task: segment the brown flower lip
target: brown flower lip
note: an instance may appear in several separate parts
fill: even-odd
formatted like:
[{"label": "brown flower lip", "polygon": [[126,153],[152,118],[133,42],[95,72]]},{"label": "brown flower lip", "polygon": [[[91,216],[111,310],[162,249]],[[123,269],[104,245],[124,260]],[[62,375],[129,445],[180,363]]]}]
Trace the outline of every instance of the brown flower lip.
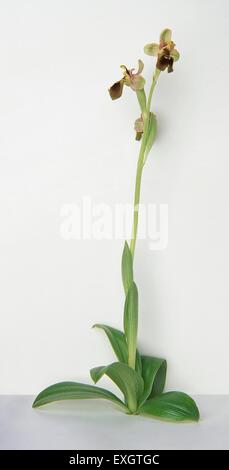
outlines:
[{"label": "brown flower lip", "polygon": [[157,61],[156,66],[159,70],[164,71],[167,67],[168,73],[174,72],[173,71],[173,67],[174,59],[170,54],[169,48],[165,47],[162,50],[162,52],[158,54],[158,58]]},{"label": "brown flower lip", "polygon": [[121,80],[116,82],[109,88],[109,92],[112,99],[113,100],[120,98],[122,95],[124,83],[123,79]]}]

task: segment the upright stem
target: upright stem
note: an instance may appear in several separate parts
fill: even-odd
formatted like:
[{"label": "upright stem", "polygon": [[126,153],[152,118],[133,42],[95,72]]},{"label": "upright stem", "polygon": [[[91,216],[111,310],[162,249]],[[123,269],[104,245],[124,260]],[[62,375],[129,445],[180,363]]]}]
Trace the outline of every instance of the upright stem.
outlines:
[{"label": "upright stem", "polygon": [[134,201],[134,210],[132,232],[132,237],[130,245],[130,249],[133,260],[134,258],[135,250],[137,234],[138,226],[138,222],[139,208],[141,185],[142,174],[144,163],[144,156],[147,142],[149,126],[149,122],[151,103],[153,92],[157,82],[160,72],[160,70],[156,68],[153,76],[146,107],[146,117],[144,125],[144,130],[140,149],[137,167],[135,186]]},{"label": "upright stem", "polygon": [[143,165],[145,150],[145,140],[147,139],[144,139],[145,134],[144,132],[142,139],[139,155],[137,167],[136,178],[135,183],[134,204],[133,224],[132,227],[132,237],[130,245],[130,249],[132,256],[133,260],[134,258],[135,248],[136,242],[138,225],[139,203],[140,199],[141,181],[142,175]]}]

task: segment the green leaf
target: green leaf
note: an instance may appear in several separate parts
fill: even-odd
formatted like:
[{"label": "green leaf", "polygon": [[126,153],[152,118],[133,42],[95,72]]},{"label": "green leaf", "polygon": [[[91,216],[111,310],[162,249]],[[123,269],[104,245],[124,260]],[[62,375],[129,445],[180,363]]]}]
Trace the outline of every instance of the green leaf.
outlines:
[{"label": "green leaf", "polygon": [[93,381],[97,383],[105,373],[119,388],[123,394],[128,407],[131,413],[134,413],[137,409],[140,398],[142,396],[144,385],[142,377],[134,370],[126,364],[116,362],[106,366],[102,366],[91,369],[90,373]]},{"label": "green leaf", "polygon": [[136,355],[135,368],[136,372],[138,372],[141,376],[142,370],[142,364],[141,357],[137,349],[136,350]]},{"label": "green leaf", "polygon": [[106,334],[108,338],[116,356],[119,361],[123,363],[127,363],[128,359],[127,349],[127,345],[125,335],[119,330],[104,324],[96,324],[92,327],[95,328],[99,328],[103,330]]},{"label": "green leaf", "polygon": [[[104,324],[96,324],[92,327],[95,328],[99,328],[103,330],[106,334],[117,358],[120,362],[128,364],[128,355],[126,338],[123,332],[119,330]],[[142,367],[141,358],[139,353],[137,349],[136,354],[136,362],[135,369],[141,376]]]},{"label": "green leaf", "polygon": [[150,113],[149,121],[149,125],[147,141],[145,151],[143,163],[143,165],[145,164],[146,160],[154,142],[156,137],[157,129],[157,123],[156,116],[152,113]]},{"label": "green leaf", "polygon": [[136,285],[133,281],[127,293],[124,310],[124,330],[126,337],[127,341],[128,357],[128,362],[129,366],[135,368],[136,354],[137,339],[138,319],[138,293]]},{"label": "green leaf", "polygon": [[191,397],[186,394],[182,392],[175,392],[169,392],[158,396],[152,399],[148,400],[139,408],[138,413],[146,415],[152,417],[164,419],[170,421],[177,421],[181,422],[188,421],[199,421],[199,411],[195,402]]},{"label": "green leaf", "polygon": [[144,390],[143,395],[141,399],[141,404],[143,404],[148,398],[152,398],[157,395],[159,395],[163,392],[165,383],[167,367],[167,362],[163,359],[154,357],[146,356],[142,356],[142,375],[144,383]]},{"label": "green leaf", "polygon": [[42,391],[36,398],[33,404],[34,408],[56,401],[68,400],[77,399],[106,399],[115,403],[121,407],[126,410],[126,408],[122,401],[112,393],[106,389],[90,385],[74,382],[61,382],[50,386]]},{"label": "green leaf", "polygon": [[130,286],[131,286],[133,279],[133,261],[129,246],[127,242],[125,242],[122,257],[122,277],[125,294],[127,295]]}]

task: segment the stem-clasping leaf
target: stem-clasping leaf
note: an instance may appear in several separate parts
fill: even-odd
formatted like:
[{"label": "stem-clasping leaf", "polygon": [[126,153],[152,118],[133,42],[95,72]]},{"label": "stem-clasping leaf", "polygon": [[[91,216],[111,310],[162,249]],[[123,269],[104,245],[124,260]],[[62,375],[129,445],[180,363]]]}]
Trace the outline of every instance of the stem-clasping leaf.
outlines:
[{"label": "stem-clasping leaf", "polygon": [[[92,328],[98,328],[103,330],[106,334],[109,340],[115,354],[117,358],[120,362],[128,364],[128,356],[127,343],[125,335],[123,332],[117,329],[104,324],[96,324],[92,326],[94,327]],[[136,358],[135,369],[141,376],[142,366],[141,357],[137,349],[136,351]]]},{"label": "stem-clasping leaf", "polygon": [[128,243],[125,241],[122,257],[122,277],[125,294],[127,295],[130,286],[131,286],[133,279],[133,260],[131,252]]},{"label": "stem-clasping leaf", "polygon": [[136,285],[133,280],[129,288],[125,303],[124,310],[124,331],[126,336],[128,353],[128,363],[130,367],[135,368],[136,352],[137,341],[138,319],[138,293]]},{"label": "stem-clasping leaf", "polygon": [[134,370],[126,364],[116,362],[106,366],[102,366],[91,369],[90,373],[92,379],[96,384],[104,374],[108,376],[118,387],[124,395],[125,401],[131,413],[135,413],[138,407],[139,401],[143,393],[144,385],[142,377]]},{"label": "stem-clasping leaf", "polygon": [[147,138],[147,142],[146,144],[144,157],[143,164],[144,165],[148,156],[149,153],[155,140],[157,131],[157,123],[156,116],[152,113],[150,113],[149,120],[149,125]]},{"label": "stem-clasping leaf", "polygon": [[162,393],[164,389],[166,377],[167,365],[166,361],[164,359],[148,356],[141,356],[142,362],[142,375],[144,383],[144,390],[143,395],[141,399],[141,404],[143,404],[146,400]]}]

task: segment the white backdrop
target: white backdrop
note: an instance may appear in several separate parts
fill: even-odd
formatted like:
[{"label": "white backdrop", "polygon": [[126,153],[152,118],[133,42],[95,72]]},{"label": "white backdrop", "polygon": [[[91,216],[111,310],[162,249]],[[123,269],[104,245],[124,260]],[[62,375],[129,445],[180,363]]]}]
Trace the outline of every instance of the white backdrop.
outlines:
[{"label": "white backdrop", "polygon": [[134,94],[126,89],[124,99],[113,103],[107,93],[108,86],[121,77],[119,65],[123,63],[134,67],[138,58],[145,60],[145,77],[151,76],[154,59],[143,55],[143,44],[158,40],[159,33],[165,27],[172,28],[181,59],[176,65],[174,74],[162,73],[154,98],[159,128],[158,139],[146,165],[143,181],[142,201],[169,204],[169,243],[165,251],[150,251],[146,240],[137,244],[135,272],[140,298],[140,322],[139,341],[142,351],[166,357],[169,365],[167,388],[180,389],[190,393],[229,393],[228,355],[229,351],[228,264],[228,78],[229,70],[227,57],[229,4],[227,0],[159,0],[100,0],[79,2],[72,0],[0,0],[0,205],[1,211],[0,256],[0,393],[35,393],[52,382],[68,379],[88,379],[88,369],[112,361],[113,356],[103,334],[90,329],[94,322],[104,322],[120,328],[124,301],[120,273],[120,260],[123,244],[122,240],[63,240],[60,236],[61,208],[64,203],[79,204],[85,195],[89,195],[94,203],[128,203],[132,201],[138,146],[133,137],[133,121],[138,115],[138,107]]}]

